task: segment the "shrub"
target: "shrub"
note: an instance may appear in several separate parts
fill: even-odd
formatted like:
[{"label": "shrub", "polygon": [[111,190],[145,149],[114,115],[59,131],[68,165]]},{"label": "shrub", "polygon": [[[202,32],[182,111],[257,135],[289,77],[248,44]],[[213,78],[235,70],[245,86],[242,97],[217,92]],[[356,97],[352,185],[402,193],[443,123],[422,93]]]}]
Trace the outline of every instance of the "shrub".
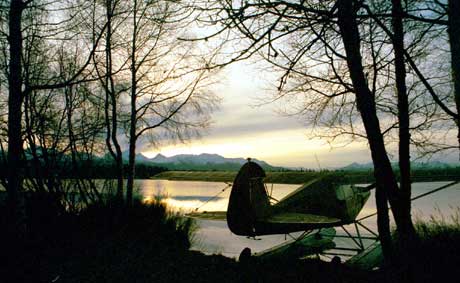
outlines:
[{"label": "shrub", "polygon": [[[414,262],[416,277],[418,281],[427,282],[435,282],[442,281],[443,278],[460,278],[460,270],[457,265],[460,263],[460,210],[456,208],[450,219],[446,219],[438,209],[438,215],[432,216],[427,222],[416,218],[415,227],[419,240],[418,246],[414,255]],[[395,232],[394,236],[397,244],[397,236]]]},{"label": "shrub", "polygon": [[[97,282],[104,278],[120,278],[143,265],[147,265],[146,270],[152,269],[152,262],[186,252],[189,248],[195,225],[191,219],[185,219],[169,211],[165,204],[160,201],[144,203],[139,200],[134,201],[132,206],[123,206],[112,198],[91,203],[79,211],[69,211],[64,209],[56,199],[47,194],[32,194],[27,197],[27,224],[29,229],[27,243],[22,243],[23,251],[13,250],[2,254],[0,261],[0,279],[11,275],[17,281],[28,281],[40,278],[40,281],[49,282],[59,273],[62,280],[64,275],[73,276],[81,280],[91,282]],[[6,205],[0,205],[0,224],[5,225]],[[8,241],[0,238],[3,252],[8,245]],[[66,278],[71,281],[77,279]],[[0,237],[6,236],[3,232]]]}]

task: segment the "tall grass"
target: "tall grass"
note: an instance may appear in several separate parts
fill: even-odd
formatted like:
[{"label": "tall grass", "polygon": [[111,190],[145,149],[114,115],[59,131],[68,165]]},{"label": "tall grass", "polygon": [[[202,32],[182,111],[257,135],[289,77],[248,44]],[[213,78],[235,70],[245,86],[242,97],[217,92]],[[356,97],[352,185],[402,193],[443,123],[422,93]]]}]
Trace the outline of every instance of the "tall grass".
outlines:
[{"label": "tall grass", "polygon": [[[445,217],[443,213],[438,209],[436,209],[436,214],[430,216],[429,220],[424,220],[416,218],[415,223],[415,227],[419,242],[413,256],[413,262],[415,277],[419,282],[439,282],[443,281],[450,282],[458,282],[460,278],[460,207],[452,208],[451,217]],[[395,238],[397,242],[397,236],[395,233]]]},{"label": "tall grass", "polygon": [[[70,282],[94,282],[107,281],[114,282],[142,266],[147,266],[146,270],[155,271],[151,261],[159,261],[188,251],[195,228],[193,220],[189,218],[183,218],[169,209],[164,202],[156,201],[146,203],[137,198],[131,206],[122,205],[113,198],[105,198],[90,203],[80,210],[66,210],[64,205],[52,197],[37,194],[28,196],[27,207],[27,217],[28,237],[21,250],[8,248],[10,239],[5,238],[5,233],[0,233],[0,281],[11,276],[15,281],[36,282],[49,282],[57,276]],[[0,225],[4,228],[7,222],[5,218],[7,209],[5,205],[0,205]]]},{"label": "tall grass", "polygon": [[456,275],[458,280],[460,280],[460,270],[459,266],[460,262],[460,209],[456,207],[448,220],[439,210],[436,216],[431,216],[430,221],[423,221],[417,220],[415,225],[417,233],[420,239],[419,257],[422,263],[424,272],[430,275],[436,275],[437,277],[447,275],[451,276]]}]

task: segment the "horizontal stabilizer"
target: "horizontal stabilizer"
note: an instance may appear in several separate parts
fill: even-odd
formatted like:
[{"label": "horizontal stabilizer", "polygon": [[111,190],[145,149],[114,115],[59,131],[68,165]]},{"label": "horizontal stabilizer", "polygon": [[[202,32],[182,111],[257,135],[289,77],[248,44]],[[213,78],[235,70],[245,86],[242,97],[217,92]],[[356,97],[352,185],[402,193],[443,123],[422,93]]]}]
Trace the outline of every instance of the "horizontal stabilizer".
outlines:
[{"label": "horizontal stabilizer", "polygon": [[205,211],[203,212],[198,212],[186,214],[186,217],[194,218],[198,219],[209,220],[216,220],[225,221],[227,212],[225,211],[208,211],[210,212]]}]

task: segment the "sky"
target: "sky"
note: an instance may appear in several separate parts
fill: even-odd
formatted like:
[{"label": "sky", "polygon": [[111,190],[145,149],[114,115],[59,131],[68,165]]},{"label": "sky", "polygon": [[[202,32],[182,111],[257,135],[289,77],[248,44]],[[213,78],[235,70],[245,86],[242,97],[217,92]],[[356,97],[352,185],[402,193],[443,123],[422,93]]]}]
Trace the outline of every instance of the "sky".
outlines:
[{"label": "sky", "polygon": [[[142,154],[150,158],[160,153],[168,157],[179,154],[198,154],[205,153],[218,154],[228,158],[254,158],[265,161],[274,166],[317,169],[331,169],[343,167],[353,163],[371,163],[371,157],[367,142],[354,142],[346,145],[340,144],[330,145],[327,140],[322,140],[312,137],[306,123],[302,123],[301,118],[283,115],[278,111],[284,107],[281,101],[268,104],[263,102],[270,98],[270,78],[270,74],[264,73],[249,62],[238,62],[226,67],[220,74],[219,83],[214,86],[214,91],[220,95],[222,101],[219,109],[212,113],[212,123],[209,129],[203,133],[201,138],[194,139],[184,144],[167,145],[157,149],[146,143],[138,146]],[[450,152],[434,157],[429,161],[439,161],[451,163],[458,163],[458,154]],[[395,155],[390,153],[390,160],[395,161]],[[416,157],[413,153],[412,158]]]},{"label": "sky", "polygon": [[153,157],[159,153],[164,155],[213,153],[228,157],[250,157],[265,161],[275,166],[299,167],[316,169],[342,167],[354,162],[365,163],[370,162],[370,155],[366,143],[354,143],[345,147],[333,148],[324,140],[314,139],[308,136],[309,130],[301,122],[298,117],[288,117],[279,113],[279,109],[284,106],[278,102],[263,104],[263,100],[268,98],[267,82],[251,64],[239,62],[228,67],[219,75],[223,78],[213,89],[223,98],[219,109],[213,113],[211,126],[200,139],[194,139],[185,144],[168,145],[158,149],[143,145],[141,152],[148,157]]},{"label": "sky", "polygon": [[[330,145],[327,140],[314,139],[311,135],[311,129],[307,129],[307,121],[301,121],[299,117],[289,117],[281,115],[278,110],[283,108],[282,102],[260,105],[263,101],[271,97],[269,88],[272,82],[276,84],[276,78],[272,73],[262,72],[252,63],[245,61],[231,64],[223,69],[220,75],[218,83],[213,90],[221,96],[222,102],[219,109],[212,114],[213,123],[200,139],[193,139],[185,144],[167,145],[160,148],[154,148],[145,143],[139,146],[140,152],[146,156],[151,158],[160,153],[166,156],[171,156],[179,154],[194,154],[209,153],[218,154],[228,158],[254,158],[265,161],[274,166],[299,167],[315,169],[344,167],[352,163],[371,163],[370,151],[367,142],[363,141],[350,143],[346,145],[340,144]],[[430,161],[440,161],[452,163],[459,163],[458,151],[433,157]],[[390,153],[390,160],[395,161],[396,144],[391,144],[386,146]],[[411,154],[413,159],[417,157],[415,151]],[[199,35],[203,30],[199,29],[196,31]],[[205,34],[209,34],[205,27]]]}]

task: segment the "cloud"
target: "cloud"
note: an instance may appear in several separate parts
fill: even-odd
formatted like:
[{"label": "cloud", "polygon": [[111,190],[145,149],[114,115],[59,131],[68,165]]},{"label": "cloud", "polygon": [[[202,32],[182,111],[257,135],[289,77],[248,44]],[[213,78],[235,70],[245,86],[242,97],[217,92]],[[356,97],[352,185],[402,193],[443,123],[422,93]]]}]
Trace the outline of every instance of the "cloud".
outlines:
[{"label": "cloud", "polygon": [[152,148],[145,142],[141,142],[139,147],[148,156],[153,156],[159,152],[165,155],[186,154],[215,153],[228,157],[252,157],[264,160],[273,165],[318,168],[318,158],[321,167],[334,167],[346,165],[354,161],[361,162],[366,162],[370,160],[366,144],[359,143],[331,151],[330,146],[324,141],[308,138],[307,134],[308,130],[300,122],[297,117],[288,117],[280,115],[276,110],[280,105],[272,104],[260,105],[263,98],[267,99],[267,95],[263,80],[254,75],[255,71],[246,65],[242,64],[233,66],[221,75],[222,79],[221,83],[215,87],[215,92],[220,94],[223,99],[221,108],[213,114],[213,123],[210,129],[204,133],[202,138],[193,140],[185,144],[167,145],[158,150]]},{"label": "cloud", "polygon": [[265,112],[258,109],[250,109],[252,110],[240,111],[239,115],[225,114],[221,115],[221,119],[215,122],[209,132],[209,136],[222,138],[225,137],[232,138],[244,136],[250,136],[263,133],[276,132],[283,130],[292,130],[305,131],[305,129],[296,119],[279,116],[272,112]]}]

